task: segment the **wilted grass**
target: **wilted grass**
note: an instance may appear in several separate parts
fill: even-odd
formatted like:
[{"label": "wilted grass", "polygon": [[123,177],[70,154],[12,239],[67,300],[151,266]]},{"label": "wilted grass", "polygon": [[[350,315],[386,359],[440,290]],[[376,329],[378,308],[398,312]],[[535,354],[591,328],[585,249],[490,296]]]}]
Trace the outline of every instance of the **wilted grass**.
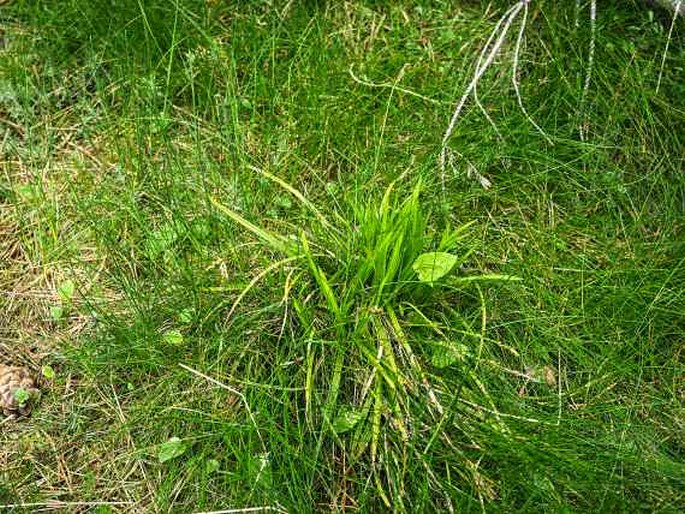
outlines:
[{"label": "wilted grass", "polygon": [[683,132],[682,29],[676,24],[656,93],[668,30],[635,6],[599,5],[591,86],[584,94],[590,26],[575,23],[574,3],[531,3],[522,45],[515,25],[476,88],[482,111],[470,98],[447,140],[452,164],[440,169],[440,151],[449,116],[477,70],[478,55],[506,8],[419,2],[389,7],[361,1],[334,5],[200,2],[126,2],[115,10],[106,2],[17,2],[3,7],[4,47],[0,56],[0,110],[3,126],[0,190],[0,347],[8,360],[55,367],[58,375],[32,419],[2,426],[0,505],[34,505],[93,512],[198,511],[266,506],[275,511],[676,511],[683,502],[683,332]]}]

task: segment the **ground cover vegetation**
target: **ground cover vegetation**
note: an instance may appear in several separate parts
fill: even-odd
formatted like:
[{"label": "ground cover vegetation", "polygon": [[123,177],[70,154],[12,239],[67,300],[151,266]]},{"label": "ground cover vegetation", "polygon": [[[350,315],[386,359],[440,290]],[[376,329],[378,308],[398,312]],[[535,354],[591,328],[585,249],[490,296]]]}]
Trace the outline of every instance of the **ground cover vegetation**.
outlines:
[{"label": "ground cover vegetation", "polygon": [[504,26],[498,22],[514,2],[406,2],[16,1],[0,7],[0,348],[4,360],[43,370],[44,396],[31,418],[0,426],[0,504],[13,513],[53,508],[76,512],[183,512],[257,508],[285,512],[513,512],[678,512],[685,504],[685,143],[685,53],[681,26],[632,2],[602,2],[591,25],[589,3],[533,1],[521,9],[442,147],[451,115]]}]

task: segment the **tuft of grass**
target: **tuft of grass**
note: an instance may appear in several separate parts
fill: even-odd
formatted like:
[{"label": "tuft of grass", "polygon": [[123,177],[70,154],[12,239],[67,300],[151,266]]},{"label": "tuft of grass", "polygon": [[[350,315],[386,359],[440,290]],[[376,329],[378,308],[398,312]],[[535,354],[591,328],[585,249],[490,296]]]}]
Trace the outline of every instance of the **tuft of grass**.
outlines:
[{"label": "tuft of grass", "polygon": [[[396,181],[389,185],[381,198],[352,205],[346,210],[330,213],[336,221],[331,223],[299,192],[273,175],[267,175],[316,214],[313,227],[299,227],[298,245],[287,237],[258,227],[213,199],[213,204],[233,221],[245,228],[272,250],[289,256],[264,270],[270,272],[288,266],[283,283],[283,301],[292,304],[293,314],[284,316],[282,328],[291,325],[293,351],[301,356],[306,364],[300,387],[304,392],[304,417],[309,428],[318,432],[317,455],[327,440],[349,454],[348,471],[358,476],[371,469],[376,492],[386,507],[406,508],[412,504],[414,484],[408,471],[410,462],[419,463],[434,477],[433,467],[441,467],[441,461],[429,462],[424,456],[437,438],[450,439],[439,423],[444,413],[442,393],[437,393],[420,358],[432,354],[441,367],[461,361],[466,364],[477,352],[455,342],[438,327],[443,324],[424,313],[448,301],[463,282],[475,279],[506,280],[506,275],[444,278],[454,268],[458,269],[474,250],[463,242],[468,224],[456,228],[446,227],[436,234],[427,233],[428,220],[422,211],[420,180],[406,200],[395,200]],[[441,378],[439,388],[443,392],[468,384],[492,402],[476,375],[470,372],[456,384]],[[413,338],[408,330],[434,332],[425,348],[412,348]],[[234,314],[248,290],[243,290],[228,314]],[[465,474],[475,465],[464,458]]]}]

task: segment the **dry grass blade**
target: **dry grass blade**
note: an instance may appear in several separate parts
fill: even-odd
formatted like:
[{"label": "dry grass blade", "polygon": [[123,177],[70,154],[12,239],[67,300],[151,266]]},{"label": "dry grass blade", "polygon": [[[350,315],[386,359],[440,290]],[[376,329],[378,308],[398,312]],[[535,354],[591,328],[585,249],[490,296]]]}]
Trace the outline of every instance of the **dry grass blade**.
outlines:
[{"label": "dry grass blade", "polygon": [[76,501],[72,502],[68,501],[64,501],[52,500],[53,501],[39,502],[35,502],[8,504],[0,505],[0,509],[12,510],[13,509],[31,509],[35,511],[41,510],[42,511],[57,510],[64,511],[66,508],[71,510],[75,508],[82,507],[88,508],[112,506],[132,506],[133,502],[117,501]]},{"label": "dry grass blade", "polygon": [[[581,99],[581,108],[580,108],[582,116],[585,117],[585,106],[591,81],[594,64],[594,60],[596,40],[596,19],[597,7],[596,0],[591,0],[590,7],[590,27],[591,33],[588,52],[588,58]],[[580,133],[581,140],[585,140],[587,135],[586,118],[581,122]]]}]

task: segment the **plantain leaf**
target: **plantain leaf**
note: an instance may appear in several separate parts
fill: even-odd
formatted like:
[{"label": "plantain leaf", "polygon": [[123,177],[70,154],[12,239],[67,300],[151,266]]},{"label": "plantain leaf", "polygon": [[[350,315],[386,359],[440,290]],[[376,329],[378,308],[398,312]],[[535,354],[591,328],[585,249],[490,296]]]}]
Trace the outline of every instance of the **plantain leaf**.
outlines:
[{"label": "plantain leaf", "polygon": [[50,316],[53,321],[57,321],[61,320],[64,316],[64,309],[62,306],[58,305],[53,305],[49,307]]},{"label": "plantain leaf", "polygon": [[458,258],[451,254],[444,252],[430,252],[419,255],[413,263],[412,268],[417,274],[420,281],[432,284],[448,274],[458,262]]}]

